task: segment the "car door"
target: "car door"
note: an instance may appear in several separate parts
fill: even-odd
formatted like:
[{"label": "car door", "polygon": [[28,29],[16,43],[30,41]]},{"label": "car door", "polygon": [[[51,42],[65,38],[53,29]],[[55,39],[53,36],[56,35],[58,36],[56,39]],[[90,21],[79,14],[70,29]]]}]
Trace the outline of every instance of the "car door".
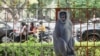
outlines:
[{"label": "car door", "polygon": [[5,31],[6,27],[5,24],[4,24],[0,22],[0,36],[1,38],[4,34],[5,36]]},{"label": "car door", "polygon": [[4,36],[2,35],[7,35],[9,33],[10,27],[11,26],[9,26],[5,23],[4,22],[0,22],[0,37]]}]

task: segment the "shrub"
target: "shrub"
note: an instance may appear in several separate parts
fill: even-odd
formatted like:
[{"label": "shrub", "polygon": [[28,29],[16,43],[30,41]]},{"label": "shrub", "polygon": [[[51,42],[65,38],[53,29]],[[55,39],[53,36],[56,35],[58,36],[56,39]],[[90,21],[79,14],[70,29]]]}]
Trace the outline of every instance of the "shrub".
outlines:
[{"label": "shrub", "polygon": [[[54,56],[54,51],[52,43],[48,43],[42,42],[44,43],[38,43],[35,38],[30,38],[29,40],[24,42],[25,43],[4,43],[0,44],[0,56],[7,56],[5,55],[10,56],[42,56],[40,55],[45,56]],[[88,56],[86,55],[91,56],[100,56],[99,52],[100,54],[100,49],[99,45],[100,47],[100,42],[87,42],[89,43],[85,42],[80,42],[82,43],[78,42],[76,43],[75,44],[75,50],[76,56]]]},{"label": "shrub", "polygon": [[76,56],[100,56],[100,53],[99,55],[100,51],[100,42],[80,42],[82,43],[78,42],[74,44],[76,45],[75,46]]},{"label": "shrub", "polygon": [[29,40],[24,42],[25,43],[4,43],[0,44],[0,56],[7,56],[5,55],[10,56],[41,56],[39,55],[46,56],[44,55],[48,56],[46,55],[52,55],[53,56],[54,54],[53,50],[52,43],[48,43],[42,42],[44,43],[38,43],[37,39],[31,36],[29,36]]},{"label": "shrub", "polygon": [[1,44],[0,47],[0,56],[4,56],[2,55],[6,56],[4,55],[10,56],[14,55],[17,56],[21,56],[19,55],[24,56],[37,56],[44,55],[42,56],[49,55],[53,55],[53,50],[52,45],[48,45],[47,43],[42,44],[40,43],[34,43],[34,46],[33,44],[21,43],[22,44],[18,43],[14,43],[14,46],[13,43],[9,43],[6,47],[5,44]]}]

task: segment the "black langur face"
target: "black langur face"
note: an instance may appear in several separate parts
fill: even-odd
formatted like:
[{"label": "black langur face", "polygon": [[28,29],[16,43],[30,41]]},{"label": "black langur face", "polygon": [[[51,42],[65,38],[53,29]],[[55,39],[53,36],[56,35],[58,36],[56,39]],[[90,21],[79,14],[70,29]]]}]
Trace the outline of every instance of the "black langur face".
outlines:
[{"label": "black langur face", "polygon": [[65,12],[61,12],[60,15],[61,20],[64,21],[65,21],[67,17],[67,13]]}]

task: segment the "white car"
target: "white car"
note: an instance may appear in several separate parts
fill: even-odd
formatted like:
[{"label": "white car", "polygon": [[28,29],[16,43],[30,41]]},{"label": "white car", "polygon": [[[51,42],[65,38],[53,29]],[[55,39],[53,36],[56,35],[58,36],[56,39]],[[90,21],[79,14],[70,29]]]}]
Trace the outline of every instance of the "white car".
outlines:
[{"label": "white car", "polygon": [[96,41],[100,40],[100,18],[98,19],[94,19],[96,20],[92,19],[87,22],[89,23],[85,23],[80,26],[82,27],[77,28],[76,31],[77,39],[80,41]]}]

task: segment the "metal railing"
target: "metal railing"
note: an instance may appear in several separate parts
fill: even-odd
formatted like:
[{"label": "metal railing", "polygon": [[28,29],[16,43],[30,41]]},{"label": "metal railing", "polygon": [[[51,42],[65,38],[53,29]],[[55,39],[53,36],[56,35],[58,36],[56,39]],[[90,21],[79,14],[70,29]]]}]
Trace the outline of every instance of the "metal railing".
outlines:
[{"label": "metal railing", "polygon": [[[100,56],[99,52],[100,52],[99,44],[100,38],[99,40],[100,36],[100,29],[99,24],[100,26],[100,20],[99,15],[100,9],[92,8],[63,8],[66,9],[70,10],[71,15],[71,19],[73,23],[73,34],[75,33],[74,37],[75,39],[75,50],[76,56]],[[43,42],[38,42],[38,40],[32,36],[26,36],[24,37],[29,37],[28,41],[26,38],[24,42],[22,40],[22,42],[20,41],[16,43],[17,42],[12,41],[8,42],[6,39],[5,43],[1,43],[0,44],[0,56],[55,56],[52,42],[47,43]],[[44,18],[40,20],[44,20],[44,24],[48,27],[56,26],[54,25],[56,21],[55,22],[56,16],[56,11],[55,9],[57,8],[43,8],[42,7],[43,11],[50,10],[47,13],[43,12],[43,14]],[[38,8],[33,9],[36,11],[35,15],[32,14],[28,12],[25,12],[24,10],[19,13],[19,18],[23,20],[22,21],[17,22],[20,23],[23,21],[25,22],[25,20],[28,25],[29,23],[34,21],[34,23],[35,23],[37,27],[39,22],[39,19],[37,19],[39,15],[38,12]],[[10,16],[9,13],[4,10],[1,15],[3,15],[0,18],[2,18],[4,21],[0,23],[0,27],[4,27],[8,28],[5,26],[10,25],[11,25],[13,29],[14,28],[14,24],[12,24],[16,21],[12,20],[11,24],[8,24],[10,23],[5,20],[9,20],[8,21],[10,20]],[[4,38],[7,39],[8,35],[9,34],[7,30],[5,33],[5,36],[0,36],[1,42],[2,42],[2,37],[6,37]],[[52,27],[51,31],[55,30]],[[12,38],[13,40],[14,38],[14,34]],[[95,21],[91,20],[93,19],[97,21]],[[2,30],[0,34],[3,33]],[[0,30],[5,29],[3,28]],[[46,31],[49,32],[49,31],[50,30]],[[6,9],[8,8],[3,8]],[[1,9],[0,11],[2,11]],[[84,42],[85,40],[85,44]],[[77,43],[78,41],[78,45]],[[96,16],[93,16],[94,15]],[[91,28],[93,29],[90,29]]]}]

